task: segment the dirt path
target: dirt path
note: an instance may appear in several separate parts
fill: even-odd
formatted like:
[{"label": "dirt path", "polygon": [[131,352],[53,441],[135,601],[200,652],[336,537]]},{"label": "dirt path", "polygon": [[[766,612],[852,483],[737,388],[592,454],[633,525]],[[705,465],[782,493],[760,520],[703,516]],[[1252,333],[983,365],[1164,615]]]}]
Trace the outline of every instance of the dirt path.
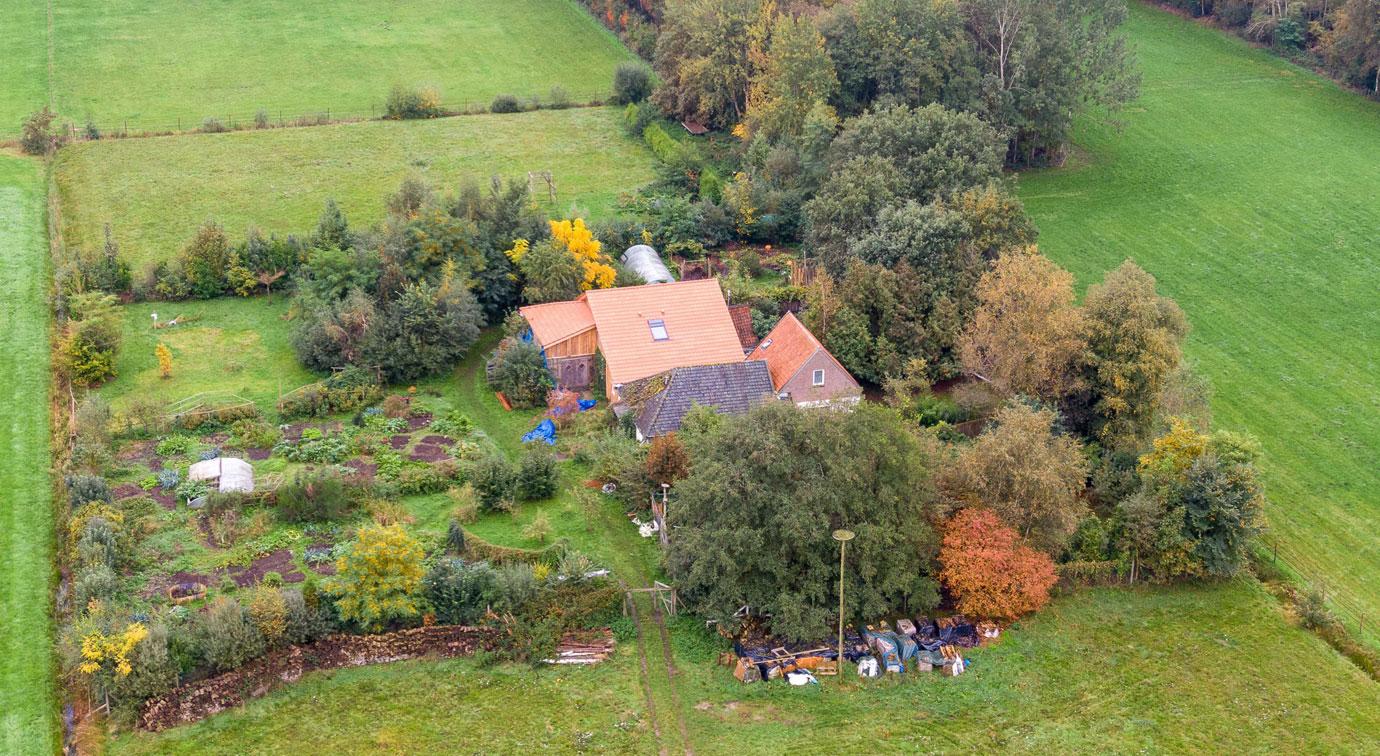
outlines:
[{"label": "dirt path", "polygon": [[[634,625],[637,630],[641,683],[647,702],[648,712],[662,754],[675,753],[693,754],[694,750],[683,718],[673,651],[660,602],[653,594],[637,593],[629,604]],[[607,502],[599,508],[600,524],[621,557],[611,567],[623,579],[625,588],[646,588],[652,586],[653,577],[647,564],[635,557],[640,548],[639,539],[632,527],[621,515],[616,505]]]}]

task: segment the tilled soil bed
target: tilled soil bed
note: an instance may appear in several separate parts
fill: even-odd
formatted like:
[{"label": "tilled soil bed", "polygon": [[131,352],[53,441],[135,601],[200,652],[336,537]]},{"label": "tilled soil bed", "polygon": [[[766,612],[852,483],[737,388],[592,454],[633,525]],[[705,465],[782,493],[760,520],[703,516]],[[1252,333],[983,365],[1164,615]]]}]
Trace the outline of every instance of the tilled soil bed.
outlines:
[{"label": "tilled soil bed", "polygon": [[431,626],[378,635],[331,635],[315,643],[274,651],[239,668],[212,678],[181,686],[165,696],[146,703],[139,720],[140,728],[156,731],[199,720],[262,696],[279,685],[297,681],[306,672],[369,665],[425,657],[446,658],[471,655],[478,649],[493,651],[499,636],[493,629],[462,626]]}]

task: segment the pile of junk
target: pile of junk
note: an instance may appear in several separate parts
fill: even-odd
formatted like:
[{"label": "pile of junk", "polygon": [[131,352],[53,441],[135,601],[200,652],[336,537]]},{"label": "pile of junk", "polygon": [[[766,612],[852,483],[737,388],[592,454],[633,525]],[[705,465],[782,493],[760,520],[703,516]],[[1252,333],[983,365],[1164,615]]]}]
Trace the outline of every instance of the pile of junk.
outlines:
[{"label": "pile of junk", "polygon": [[[860,677],[876,678],[886,674],[939,671],[946,676],[957,676],[967,669],[969,662],[963,655],[964,650],[976,647],[999,637],[1001,628],[990,622],[973,623],[958,615],[939,619],[923,617],[913,620],[905,618],[846,628],[843,637],[843,657],[856,666]],[[743,682],[784,679],[794,685],[815,683],[814,674],[830,675],[839,673],[837,647],[829,642],[794,644],[778,643],[768,636],[753,636],[749,633],[735,641],[731,662],[737,679]]]}]

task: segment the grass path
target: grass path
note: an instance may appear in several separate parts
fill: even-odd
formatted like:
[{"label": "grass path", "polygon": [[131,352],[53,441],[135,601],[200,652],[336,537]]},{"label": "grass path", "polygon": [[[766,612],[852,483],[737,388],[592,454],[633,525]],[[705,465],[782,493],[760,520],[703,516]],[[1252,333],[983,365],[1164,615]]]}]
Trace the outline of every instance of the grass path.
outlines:
[{"label": "grass path", "polygon": [[1218,426],[1255,433],[1264,445],[1270,538],[1279,538],[1281,555],[1327,585],[1330,593],[1380,623],[1380,343],[1380,164],[1374,148],[1380,129],[1380,106],[1233,38],[1147,6],[1133,4],[1127,29],[1144,73],[1143,95],[1118,117],[1122,128],[1085,120],[1074,134],[1081,151],[1069,168],[1022,175],[1020,193],[1041,231],[1040,248],[1087,283],[1130,256],[1149,271],[1184,308],[1194,328],[1187,345],[1188,356],[1214,384],[1214,412]]},{"label": "grass path", "polygon": [[48,319],[45,284],[47,276],[43,183],[39,163],[0,154],[0,292],[0,409],[0,539],[0,752],[38,754],[57,751],[49,585],[52,572],[53,527],[48,472],[50,464],[48,424],[49,358]]}]

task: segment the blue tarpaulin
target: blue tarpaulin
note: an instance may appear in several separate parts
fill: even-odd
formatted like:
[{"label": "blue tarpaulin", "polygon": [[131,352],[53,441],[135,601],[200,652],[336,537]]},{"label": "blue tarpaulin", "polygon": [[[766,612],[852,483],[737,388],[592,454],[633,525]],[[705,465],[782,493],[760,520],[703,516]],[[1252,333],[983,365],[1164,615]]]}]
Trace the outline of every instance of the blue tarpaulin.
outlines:
[{"label": "blue tarpaulin", "polygon": [[[556,441],[556,429],[553,422],[550,418],[546,418],[535,428],[522,437],[523,444],[539,440],[549,445],[554,445]],[[598,403],[594,399],[580,399],[578,403],[578,411],[582,412],[591,409]],[[561,408],[554,408],[553,414],[560,414]]]},{"label": "blue tarpaulin", "polygon": [[554,445],[556,442],[556,429],[554,424],[550,418],[545,419],[534,429],[525,434],[522,438],[523,443],[530,443],[538,440],[548,445]]}]

